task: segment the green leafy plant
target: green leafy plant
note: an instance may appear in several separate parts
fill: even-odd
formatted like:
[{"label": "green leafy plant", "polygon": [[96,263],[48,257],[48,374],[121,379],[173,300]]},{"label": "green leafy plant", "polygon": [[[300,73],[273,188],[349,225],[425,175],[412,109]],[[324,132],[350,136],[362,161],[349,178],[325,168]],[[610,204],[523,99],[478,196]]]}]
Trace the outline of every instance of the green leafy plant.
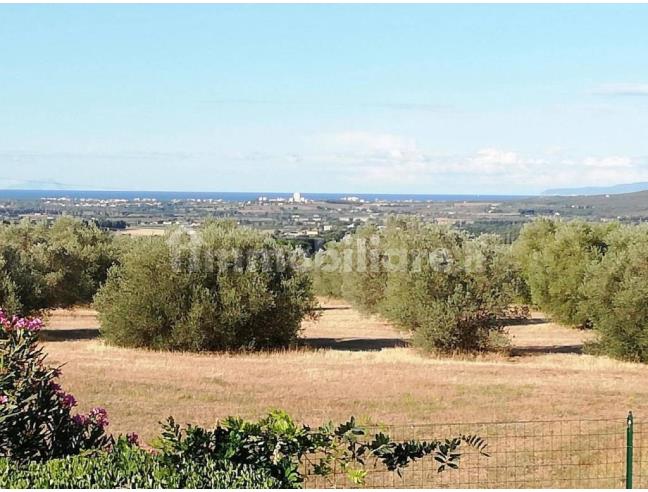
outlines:
[{"label": "green leafy plant", "polygon": [[175,489],[194,488],[224,489],[229,488],[279,488],[279,484],[263,470],[247,466],[237,466],[227,462],[205,459],[198,462],[187,461],[178,466],[161,456],[139,448],[121,437],[110,450],[50,460],[46,462],[33,462],[23,465],[7,459],[0,459],[0,487],[13,489],[28,488],[60,489],[99,488],[107,489],[122,488],[171,488]]},{"label": "green leafy plant", "polygon": [[[293,488],[301,486],[307,473],[325,476],[330,475],[336,467],[346,472],[350,479],[356,483],[362,483],[366,474],[365,465],[371,460],[398,474],[412,462],[431,455],[437,463],[439,472],[449,468],[457,468],[462,454],[460,450],[462,443],[475,448],[486,456],[486,441],[476,436],[459,436],[448,440],[427,442],[414,440],[401,443],[392,441],[388,435],[379,433],[372,436],[352,418],[347,422],[337,426],[330,424],[313,429],[304,425],[297,425],[285,412],[275,411],[257,422],[250,422],[231,417],[218,424],[213,430],[190,425],[183,430],[171,417],[163,426],[162,436],[156,445],[164,459],[179,467],[187,463],[200,463],[205,460],[226,461],[239,466],[249,466],[257,470],[264,470],[284,488]],[[304,462],[310,464],[305,471],[301,466]]]}]

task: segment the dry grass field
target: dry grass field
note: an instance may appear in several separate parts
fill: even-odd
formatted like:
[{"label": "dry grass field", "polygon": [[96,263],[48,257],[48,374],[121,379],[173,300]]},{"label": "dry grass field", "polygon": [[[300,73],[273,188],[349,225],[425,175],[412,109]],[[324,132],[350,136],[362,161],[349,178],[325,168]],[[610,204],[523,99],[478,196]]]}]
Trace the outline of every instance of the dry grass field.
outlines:
[{"label": "dry grass field", "polygon": [[100,405],[108,408],[113,432],[139,431],[146,440],[158,432],[158,422],[171,414],[181,422],[209,424],[229,414],[256,418],[272,408],[283,408],[302,421],[313,424],[355,416],[366,421],[397,424],[418,423],[613,417],[623,418],[627,408],[644,415],[648,414],[648,367],[577,353],[586,334],[544,321],[538,312],[527,324],[510,327],[516,349],[513,356],[494,355],[450,358],[430,357],[408,347],[405,336],[383,321],[362,315],[340,301],[324,300],[321,320],[304,324],[304,346],[283,352],[244,354],[206,354],[168,353],[110,347],[101,342],[94,313],[88,309],[53,312],[43,335],[51,363],[64,364],[63,385],[78,398],[82,411]]},{"label": "dry grass field", "polygon": [[119,232],[116,234],[125,235],[136,237],[149,236],[162,236],[166,233],[166,229],[161,227],[157,228],[150,227],[150,228],[143,227],[141,228],[129,228]]}]

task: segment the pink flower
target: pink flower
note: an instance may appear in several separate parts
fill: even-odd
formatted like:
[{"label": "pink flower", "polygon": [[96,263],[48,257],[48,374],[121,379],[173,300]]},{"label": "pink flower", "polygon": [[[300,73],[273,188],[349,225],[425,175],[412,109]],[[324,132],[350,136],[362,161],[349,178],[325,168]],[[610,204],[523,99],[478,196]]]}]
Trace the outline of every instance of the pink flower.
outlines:
[{"label": "pink flower", "polygon": [[8,401],[8,396],[4,395],[0,395],[0,404],[6,404]]},{"label": "pink flower", "polygon": [[8,332],[16,329],[20,330],[20,329],[33,332],[41,330],[44,324],[41,318],[21,318],[16,315],[9,317],[4,311],[0,310],[0,324]]},{"label": "pink flower", "polygon": [[65,394],[62,401],[63,405],[68,408],[72,408],[72,407],[76,406],[77,402],[74,396],[70,394]]},{"label": "pink flower", "polygon": [[42,320],[43,319],[38,318],[28,319],[25,329],[32,332],[39,331],[43,328],[44,324]]},{"label": "pink flower", "polygon": [[79,414],[77,414],[72,417],[73,421],[77,424],[81,426],[85,426],[88,420],[88,419],[85,415]]},{"label": "pink flower", "polygon": [[127,434],[127,441],[131,444],[137,446],[139,446],[139,438],[138,434],[133,432],[134,433],[131,433]]},{"label": "pink flower", "polygon": [[88,417],[95,422],[98,426],[103,427],[110,425],[107,416],[107,411],[103,408],[97,407],[92,409]]}]

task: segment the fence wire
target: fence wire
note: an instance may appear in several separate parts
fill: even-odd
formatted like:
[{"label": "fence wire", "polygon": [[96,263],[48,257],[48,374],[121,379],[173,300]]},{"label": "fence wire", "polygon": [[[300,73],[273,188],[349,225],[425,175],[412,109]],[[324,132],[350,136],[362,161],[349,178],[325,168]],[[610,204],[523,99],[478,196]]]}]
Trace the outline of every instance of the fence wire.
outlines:
[{"label": "fence wire", "polygon": [[[356,487],[387,488],[624,488],[626,484],[627,423],[625,417],[610,419],[464,423],[417,425],[397,425],[376,426],[367,429],[369,435],[383,431],[396,441],[415,439],[429,440],[450,438],[464,434],[475,434],[487,440],[489,457],[483,456],[476,451],[462,445],[463,453],[459,468],[438,473],[434,458],[427,457],[405,468],[401,477],[378,464],[367,464],[363,467],[367,473],[364,483],[360,485],[352,482],[344,471],[335,468],[330,476],[307,475],[306,488],[352,488]],[[634,431],[634,488],[648,487],[648,427],[635,418]],[[307,471],[309,463],[303,463]]]}]

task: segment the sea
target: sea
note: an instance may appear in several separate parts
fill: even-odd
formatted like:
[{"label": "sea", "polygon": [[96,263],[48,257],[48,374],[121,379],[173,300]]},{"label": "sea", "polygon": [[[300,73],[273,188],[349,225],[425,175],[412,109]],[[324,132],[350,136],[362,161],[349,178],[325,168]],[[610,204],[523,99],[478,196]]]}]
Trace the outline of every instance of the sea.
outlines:
[{"label": "sea", "polygon": [[[132,200],[137,199],[155,199],[162,201],[197,199],[207,200],[211,199],[232,202],[254,201],[265,196],[269,200],[282,198],[287,199],[293,196],[293,192],[226,192],[164,191],[130,191],[64,190],[21,190],[9,189],[0,191],[0,199],[36,200],[46,198],[95,199],[103,200],[116,199]],[[351,198],[355,198],[368,202],[435,202],[458,201],[511,201],[528,198],[530,195],[489,195],[467,194],[385,194],[351,193],[301,193],[302,198],[317,201],[340,201]]]}]

